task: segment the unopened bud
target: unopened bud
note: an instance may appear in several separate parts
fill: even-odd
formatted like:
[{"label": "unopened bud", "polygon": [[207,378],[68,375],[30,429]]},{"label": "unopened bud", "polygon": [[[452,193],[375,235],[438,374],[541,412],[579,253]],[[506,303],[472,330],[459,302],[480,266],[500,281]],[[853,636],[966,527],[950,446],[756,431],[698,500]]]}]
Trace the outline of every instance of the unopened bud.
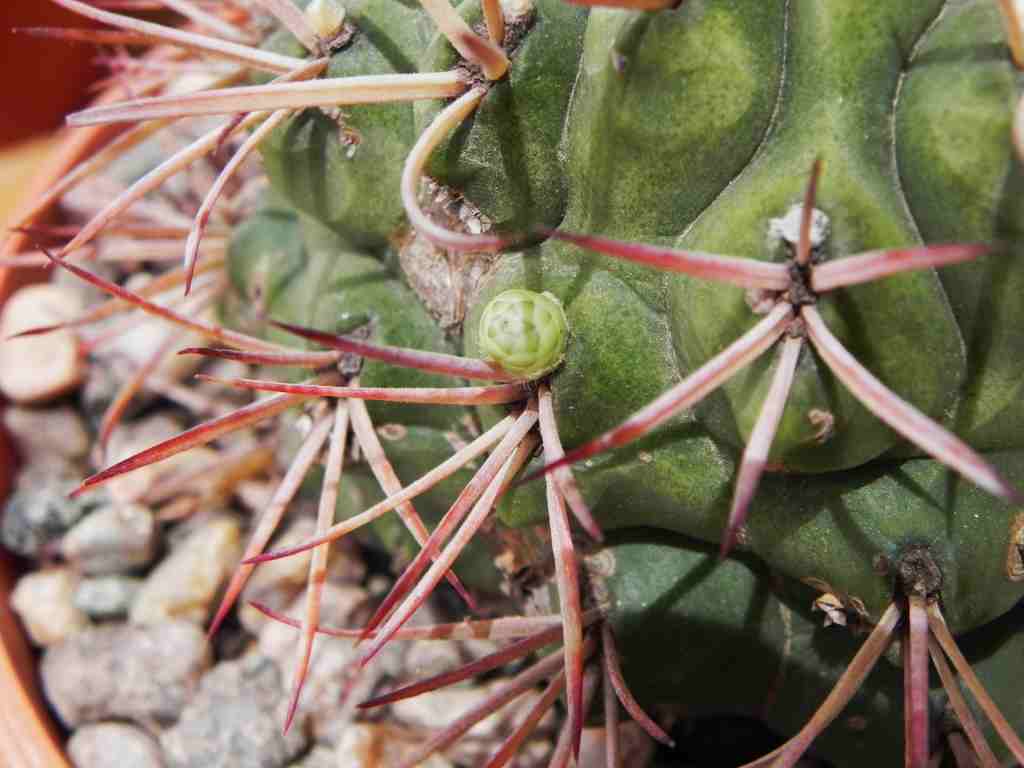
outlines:
[{"label": "unopened bud", "polygon": [[346,16],[346,9],[335,0],[312,0],[304,12],[310,24],[320,38],[327,40],[335,37],[341,28]]}]

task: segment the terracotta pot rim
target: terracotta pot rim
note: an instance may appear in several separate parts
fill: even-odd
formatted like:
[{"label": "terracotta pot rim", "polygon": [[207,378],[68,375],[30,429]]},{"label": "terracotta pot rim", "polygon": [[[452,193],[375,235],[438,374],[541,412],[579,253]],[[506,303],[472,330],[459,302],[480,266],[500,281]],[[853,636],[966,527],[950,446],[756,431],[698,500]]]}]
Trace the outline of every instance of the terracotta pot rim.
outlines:
[{"label": "terracotta pot rim", "polygon": [[[35,672],[36,661],[18,619],[11,610],[8,597],[13,588],[18,565],[12,556],[0,551],[0,690],[0,751],[4,765],[10,768],[72,768],[64,753],[60,730],[42,698]],[[25,201],[15,215],[32,211],[33,203],[70,169],[123,128],[103,126],[96,128],[63,133],[56,147],[25,192]],[[21,286],[45,279],[46,271],[39,269],[0,268],[0,306]],[[0,426],[0,504],[4,501],[13,481],[16,464],[14,445]],[[30,247],[29,237],[15,232],[2,246],[0,256],[12,256]],[[55,214],[50,210],[42,210],[31,218],[32,223],[50,222]],[[113,100],[114,94],[106,94],[101,100]]]}]

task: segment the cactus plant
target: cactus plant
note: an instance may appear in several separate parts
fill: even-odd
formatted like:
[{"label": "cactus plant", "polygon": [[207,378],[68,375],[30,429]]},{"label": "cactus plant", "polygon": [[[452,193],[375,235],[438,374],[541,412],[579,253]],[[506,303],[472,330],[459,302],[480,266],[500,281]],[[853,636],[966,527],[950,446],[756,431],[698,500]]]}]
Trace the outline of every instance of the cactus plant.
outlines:
[{"label": "cactus plant", "polygon": [[[537,665],[553,677],[542,702],[566,690],[568,722],[553,764],[566,765],[594,696],[598,671],[633,716],[667,741],[621,683],[616,642],[638,698],[689,712],[728,709],[765,716],[792,739],[756,765],[793,765],[812,743],[837,766],[890,759],[901,736],[891,713],[903,706],[907,765],[927,764],[940,725],[958,755],[966,743],[984,766],[998,758],[948,668],[951,660],[1008,751],[1024,763],[1019,702],[988,698],[1016,645],[1006,617],[1024,592],[1021,299],[1020,225],[1021,161],[1014,149],[1021,25],[1012,2],[937,0],[885,3],[722,0],[611,3],[626,7],[585,9],[558,1],[405,3],[262,0],[280,28],[265,31],[240,7],[236,23],[260,48],[120,17],[74,0],[54,0],[136,39],[155,39],[239,62],[242,68],[208,91],[152,96],[77,113],[72,123],[137,122],[109,155],[184,115],[228,115],[226,122],[145,175],[74,236],[54,261],[120,298],[232,347],[186,350],[284,369],[313,369],[311,380],[239,379],[225,384],[277,394],[110,467],[84,482],[83,489],[316,398],[337,399],[333,415],[319,412],[250,546],[213,628],[259,562],[316,547],[292,705],[294,712],[318,623],[316,585],[324,573],[327,543],[395,509],[421,549],[365,630],[365,664],[445,577],[473,604],[452,565],[493,508],[524,543],[546,519],[553,552],[532,567],[549,577],[564,650]],[[233,295],[223,301],[224,326],[205,325],[94,275],[62,258],[85,246],[130,204],[241,129],[251,131],[198,210],[173,280],[191,287],[206,221],[242,160],[259,148],[271,186],[262,211],[234,228],[227,264]],[[286,551],[263,553],[270,535],[322,447],[329,444],[317,538]],[[467,417],[475,426],[466,446],[424,473],[391,462],[374,434],[373,421],[399,422],[411,431],[409,456],[424,454],[439,430],[464,431]],[[338,482],[350,427],[384,496],[367,511],[347,506]],[[409,502],[487,452],[489,458],[451,499],[432,534]],[[814,628],[802,582],[822,592],[816,604],[840,624],[872,629],[858,652],[844,630]],[[523,656],[552,642],[552,627],[526,619],[507,625]],[[977,678],[951,636],[970,632],[990,649]],[[866,728],[824,728],[848,703]],[[903,679],[882,656],[899,633]],[[566,506],[588,536],[574,543]],[[945,690],[930,693],[930,656]],[[617,723],[615,698],[606,693],[605,717]],[[507,761],[520,732],[494,758]],[[603,668],[587,662],[600,646]]]}]

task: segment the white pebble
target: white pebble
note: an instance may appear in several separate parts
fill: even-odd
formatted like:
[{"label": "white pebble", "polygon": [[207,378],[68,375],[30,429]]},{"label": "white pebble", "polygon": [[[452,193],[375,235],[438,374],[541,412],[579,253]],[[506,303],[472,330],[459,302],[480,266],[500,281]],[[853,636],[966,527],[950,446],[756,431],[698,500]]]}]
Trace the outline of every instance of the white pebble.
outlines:
[{"label": "white pebble", "polygon": [[92,575],[118,573],[148,564],[154,557],[158,532],[153,513],[145,507],[134,504],[105,506],[91,513],[74,525],[63,538],[61,545],[63,556],[85,573]]},{"label": "white pebble", "polygon": [[214,598],[236,565],[241,555],[240,526],[233,517],[223,516],[213,519],[196,529],[182,542],[149,574],[136,596],[130,612],[130,619],[133,624],[151,624],[174,618],[184,619],[197,623],[204,623],[209,616]]},{"label": "white pebble", "polygon": [[77,577],[70,568],[56,568],[31,573],[20,578],[11,596],[11,606],[21,619],[33,643],[40,646],[48,646],[62,641],[88,627],[90,623],[88,616],[75,605],[74,596],[77,585]]},{"label": "white pebble", "polygon": [[81,310],[77,295],[69,290],[56,285],[42,284],[23,288],[8,299],[0,316],[0,392],[16,403],[29,404],[47,402],[72,390],[81,383],[86,367],[77,334],[73,330],[63,329],[36,336],[8,339],[11,335],[34,327],[58,323],[75,317]]},{"label": "white pebble", "polygon": [[163,768],[160,747],[155,740],[140,728],[128,724],[113,722],[106,722],[83,726],[75,731],[68,743],[68,754],[75,768]]}]

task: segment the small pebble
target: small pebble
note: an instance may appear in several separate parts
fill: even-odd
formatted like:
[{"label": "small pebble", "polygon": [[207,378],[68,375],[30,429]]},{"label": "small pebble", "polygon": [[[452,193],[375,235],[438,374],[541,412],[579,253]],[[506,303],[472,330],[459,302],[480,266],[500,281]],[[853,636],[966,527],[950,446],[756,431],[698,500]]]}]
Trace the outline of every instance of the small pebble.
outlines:
[{"label": "small pebble", "polygon": [[[657,746],[653,739],[634,722],[626,720],[621,723],[619,729],[620,754],[623,765],[647,765],[654,753]],[[606,761],[606,733],[604,728],[585,728],[582,733],[580,757],[580,765],[604,765]]]},{"label": "small pebble", "polygon": [[[225,388],[223,384],[216,382],[197,380],[189,386],[195,387],[196,391],[209,397],[221,401],[236,402],[242,404],[250,401],[251,393],[239,389]],[[252,370],[250,366],[238,361],[214,359],[207,359],[203,371],[208,375],[223,379],[246,378],[251,374]],[[202,360],[197,356],[197,360]]]},{"label": "small pebble", "polygon": [[203,632],[190,622],[176,621],[145,627],[122,624],[110,624],[85,630],[50,648],[44,654],[40,669],[44,690],[49,701],[64,724],[70,727],[86,722],[120,718],[131,719],[144,724],[151,720],[170,721],[177,718],[209,662],[207,643]]},{"label": "small pebble", "polygon": [[[124,378],[112,365],[91,365],[80,389],[78,398],[80,409],[94,431],[98,431],[107,410],[116,397]],[[138,398],[133,398],[133,402],[145,402],[146,395],[140,392]],[[130,406],[125,415],[129,417],[134,413],[134,408]]]},{"label": "small pebble", "polygon": [[74,597],[78,578],[70,568],[56,568],[30,573],[20,578],[11,595],[11,606],[23,623],[33,643],[40,646],[48,646],[56,644],[87,628],[90,624],[88,616],[74,604]]},{"label": "small pebble", "polygon": [[[360,587],[337,585],[326,583],[321,594],[320,624],[341,627],[358,627],[368,616],[368,594]],[[277,661],[283,669],[291,669],[300,634],[299,630],[282,622],[268,620],[258,636],[261,652]],[[283,613],[299,620],[305,613],[306,597],[304,592],[283,609]],[[317,646],[337,645],[343,647],[351,647],[351,643],[339,639],[337,643],[317,643]]]},{"label": "small pebble", "polygon": [[[422,744],[423,734],[409,731],[390,725],[363,723],[354,723],[343,732],[335,750],[336,762],[333,768],[389,768],[401,764],[413,755]],[[452,764],[442,754],[435,754],[418,764],[419,768],[452,768]]]},{"label": "small pebble", "polygon": [[[353,719],[358,698],[345,696],[358,670],[354,663],[358,655],[352,641],[319,636],[315,642],[305,683],[297,711],[311,716],[314,735],[320,740],[324,740],[322,733],[330,732]],[[361,626],[368,616],[367,594],[360,588],[326,583],[322,595],[320,623],[333,626]],[[290,689],[292,683],[301,636],[299,629],[271,620],[261,630],[259,636],[259,651],[274,660]],[[305,592],[284,609],[286,615],[298,618],[305,614]],[[360,676],[375,681],[382,669],[376,660]]]},{"label": "small pebble", "polygon": [[433,640],[408,642],[405,663],[407,677],[411,679],[426,678],[457,667],[463,662],[458,643]]},{"label": "small pebble", "polygon": [[[489,689],[478,687],[440,689],[396,702],[390,706],[395,718],[408,724],[432,730],[441,729],[486,699],[490,694]],[[503,717],[501,712],[492,714],[472,727],[467,733],[470,737],[479,738],[492,737],[498,733]]]},{"label": "small pebble", "polygon": [[102,577],[82,578],[74,594],[74,604],[82,611],[94,619],[104,619],[119,618],[126,615],[143,581],[139,578],[124,576],[100,576]]},{"label": "small pebble", "polygon": [[63,538],[61,548],[63,556],[86,574],[93,575],[120,573],[146,565],[152,561],[156,552],[158,530],[151,510],[136,504],[117,504],[103,507],[92,512],[76,524]]},{"label": "small pebble", "polygon": [[[404,664],[404,650],[402,643],[388,643],[369,665],[360,671],[353,666],[339,670],[335,680],[322,687],[329,692],[329,685],[343,684],[339,691],[345,696],[332,699],[322,695],[315,697],[320,701],[327,700],[322,706],[310,707],[313,735],[316,740],[322,743],[337,744],[347,730],[355,725],[354,721],[366,715],[356,707],[361,702],[370,699],[381,687],[380,682],[382,678],[397,679]],[[318,681],[313,680],[314,686],[321,687]],[[303,702],[307,701],[304,691]],[[339,644],[344,641],[336,640]]]},{"label": "small pebble", "polygon": [[13,402],[24,404],[36,404],[50,401],[74,389],[81,383],[86,367],[77,334],[72,329],[61,329],[45,334],[14,339],[8,338],[30,328],[58,323],[74,318],[81,310],[79,296],[68,288],[50,284],[40,284],[23,288],[7,299],[0,316],[0,392]]},{"label": "small pebble", "polygon": [[[126,332],[120,333],[111,342],[99,348],[96,352],[99,364],[108,364],[114,359],[130,361],[132,369],[138,368],[147,363],[156,350],[172,335],[180,339],[175,343],[175,349],[165,356],[154,372],[176,382],[196,371],[203,359],[196,355],[176,355],[176,349],[201,346],[208,340],[203,336],[194,332],[181,333],[177,328],[159,319],[144,318]],[[180,288],[157,295],[151,298],[158,302],[180,297]],[[144,280],[131,279],[125,284],[132,290],[139,290],[151,277],[146,275]],[[195,316],[197,320],[211,322],[216,321],[208,311]]]},{"label": "small pebble", "polygon": [[68,499],[68,493],[77,485],[74,481],[55,478],[42,485],[33,487],[23,486],[4,505],[0,522],[0,543],[9,550],[25,557],[41,557],[49,545],[54,544],[77,522],[89,511],[108,498],[104,492],[93,493],[79,499]]},{"label": "small pebble", "polygon": [[[256,600],[275,610],[284,610],[305,590],[312,550],[290,557],[264,563],[254,571],[243,593],[243,598],[238,607],[238,614],[241,624],[250,632],[258,635],[269,619],[250,605],[247,601]],[[332,544],[328,560],[327,583],[340,585],[359,585],[365,576],[366,566],[353,541],[343,539]],[[312,537],[315,532],[315,523],[313,518],[298,518],[278,539],[272,541],[268,549],[276,549],[297,544]]]},{"label": "small pebble", "polygon": [[[252,599],[261,602],[275,610],[282,610],[288,606],[300,591],[304,590],[308,578],[309,564],[312,557],[312,549],[289,557],[271,561],[261,565],[253,571],[244,589],[238,610],[240,621],[252,634],[257,634],[269,619],[248,604]],[[267,549],[273,550],[293,546],[312,537],[315,530],[315,520],[303,517],[292,522],[281,535],[272,539]]]},{"label": "small pebble", "polygon": [[[391,710],[395,719],[429,731],[442,729],[471,709],[492,696],[496,689],[508,684],[508,680],[498,679],[482,685],[442,689],[391,704]],[[536,705],[542,695],[539,690],[531,690],[482,720],[467,731],[466,735],[447,750],[447,755],[461,765],[483,765],[494,752],[504,737],[510,733],[515,724],[522,722],[531,708]],[[557,715],[550,709],[537,726],[538,731],[550,730],[556,726]]]},{"label": "small pebble", "polygon": [[[422,640],[405,643],[404,663],[401,675],[403,679],[422,679],[458,667],[464,662],[461,642],[442,640]],[[432,601],[427,601],[414,613],[405,626],[409,627],[438,625],[447,621],[439,613]],[[485,652],[476,657],[471,656],[466,658],[476,658],[487,654]]]},{"label": "small pebble", "polygon": [[214,518],[197,528],[168,555],[145,579],[135,598],[130,611],[130,621],[135,624],[153,624],[172,618],[181,618],[200,624],[206,621],[211,611],[213,601],[221,587],[236,566],[241,555],[240,526],[234,517],[223,515]]},{"label": "small pebble", "polygon": [[320,745],[315,745],[312,750],[301,759],[290,764],[288,768],[337,768],[337,759],[333,750],[327,747]]},{"label": "small pebble", "polygon": [[[121,423],[111,436],[102,465],[107,466],[127,458],[162,441],[181,433],[184,429],[181,423],[167,415],[159,414],[136,422]],[[186,451],[165,460],[117,477],[107,483],[108,492],[117,500],[123,503],[135,502],[154,486],[159,479],[168,475],[178,467],[189,465],[193,451]]]},{"label": "small pebble", "polygon": [[85,458],[91,445],[91,439],[83,421],[77,411],[67,405],[53,408],[35,408],[11,407],[4,413],[3,420],[4,426],[16,441],[20,455],[30,463],[65,467]]},{"label": "small pebble", "polygon": [[276,664],[266,656],[254,652],[239,660],[220,663],[204,676],[197,694],[184,710],[178,723],[161,735],[161,743],[168,768],[283,768],[308,746],[309,740],[304,715],[299,714],[286,736],[281,732],[287,707],[287,696]]},{"label": "small pebble", "polygon": [[73,733],[67,745],[68,754],[75,768],[162,768],[163,764],[159,745],[151,736],[138,727],[118,722],[105,722],[82,726]]}]

